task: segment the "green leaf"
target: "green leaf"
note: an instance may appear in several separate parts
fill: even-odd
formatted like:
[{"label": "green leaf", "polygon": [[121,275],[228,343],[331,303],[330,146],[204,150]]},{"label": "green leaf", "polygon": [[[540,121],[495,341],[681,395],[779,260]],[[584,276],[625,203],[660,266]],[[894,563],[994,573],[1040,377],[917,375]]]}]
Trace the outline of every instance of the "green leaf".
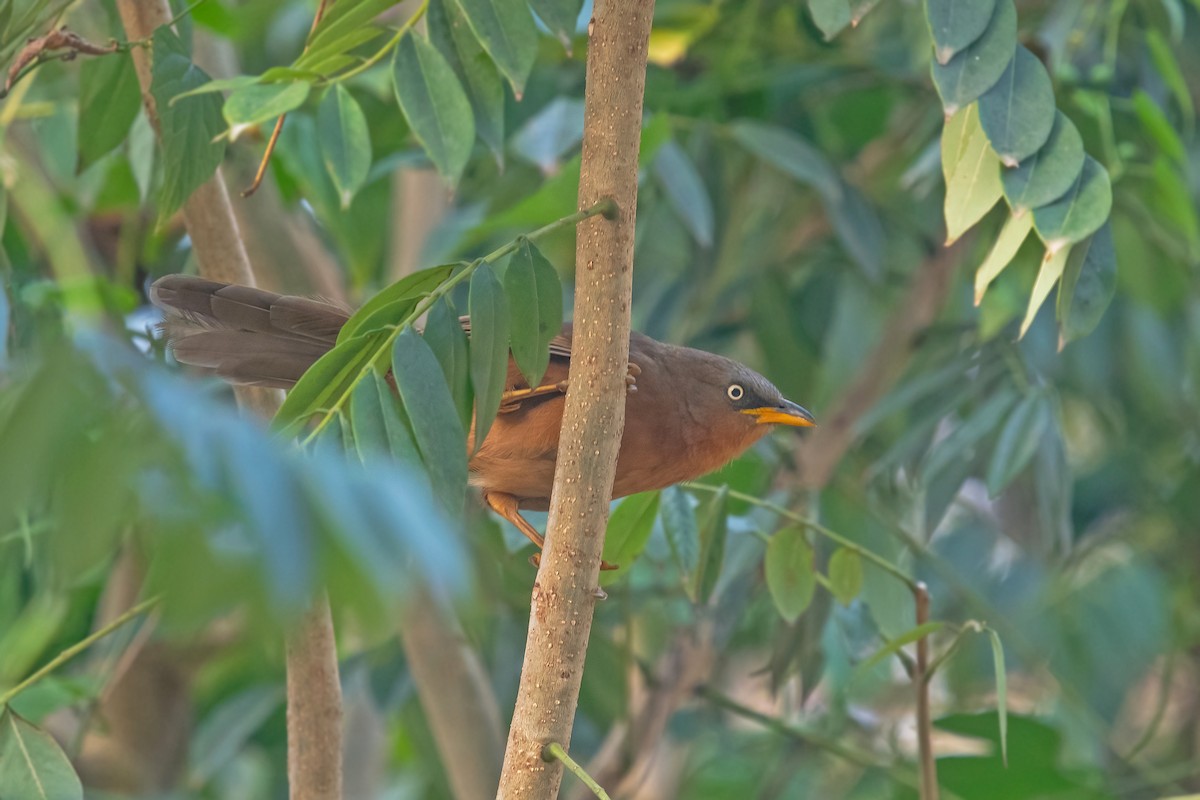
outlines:
[{"label": "green leaf", "polygon": [[1013,259],[1033,226],[1032,214],[1025,213],[1019,216],[1010,214],[987,257],[978,269],[975,278],[975,305],[979,305],[988,286]]},{"label": "green leaf", "polygon": [[946,184],[944,208],[948,244],[954,241],[983,217],[995,204],[1002,194],[999,160],[981,127],[976,105],[972,105],[956,113],[945,125],[941,144],[942,166]]},{"label": "green leaf", "polygon": [[427,268],[411,274],[392,284],[372,297],[352,315],[339,332],[337,340],[338,345],[362,333],[399,323],[409,312],[399,313],[409,301],[415,307],[415,301],[430,292],[450,277],[456,265],[448,264]]},{"label": "green leaf", "polygon": [[358,61],[349,52],[376,39],[385,33],[384,29],[374,26],[364,26],[340,36],[322,41],[317,47],[311,47],[297,58],[290,69],[307,74],[330,75]]},{"label": "green leaf", "polygon": [[531,70],[537,54],[537,34],[535,24],[525,0],[450,0],[458,6],[480,43],[490,56],[500,71],[509,81],[518,100],[522,97],[526,80]]},{"label": "green leaf", "polygon": [[337,84],[328,92],[318,108],[317,119],[318,140],[326,168],[340,196],[343,210],[347,209],[353,196],[366,181],[371,165],[371,146],[366,118],[358,104],[342,84]]},{"label": "green leaf", "polygon": [[1007,729],[1007,685],[1005,663],[1005,658],[1001,640],[995,630],[987,629],[993,653],[997,702],[997,712],[999,724],[999,736],[1001,745],[1002,761],[1007,768],[1008,762]]},{"label": "green leaf", "polygon": [[1145,31],[1145,41],[1154,65],[1166,84],[1179,107],[1184,120],[1194,119],[1195,113],[1190,86],[1191,82],[1185,77],[1175,57],[1170,44],[1157,30],[1150,29]]},{"label": "green leaf", "polygon": [[1034,225],[1050,252],[1055,252],[1083,240],[1099,229],[1108,218],[1112,205],[1112,191],[1107,171],[1090,156],[1086,156],[1083,169],[1072,187],[1058,199],[1050,203],[1033,209]]},{"label": "green leaf", "polygon": [[849,606],[858,595],[862,589],[864,577],[861,556],[854,550],[844,547],[839,547],[830,558],[828,566],[828,577],[832,594],[844,606]]},{"label": "green leaf", "polygon": [[1026,312],[1019,331],[1019,339],[1023,337],[1036,317],[1038,311],[1049,295],[1054,286],[1062,276],[1071,248],[1067,247],[1053,252],[1047,251],[1043,259],[1032,289]]},{"label": "green leaf", "polygon": [[374,331],[338,344],[308,369],[286,396],[272,423],[275,428],[288,436],[295,436],[313,415],[331,407],[334,401],[346,393],[361,371],[369,365],[386,339],[387,331]]},{"label": "green leaf", "polygon": [[650,537],[659,505],[659,492],[653,491],[633,495],[623,500],[612,513],[608,521],[602,557],[605,562],[622,567],[617,571],[606,571],[601,573],[601,585],[609,585],[628,572],[628,568],[643,550]]},{"label": "green leaf", "polygon": [[1074,125],[1061,111],[1056,111],[1054,123],[1049,138],[1044,146],[1017,167],[1003,169],[1001,175],[1006,198],[1016,214],[1022,214],[1029,209],[1047,204],[1063,196],[1077,180],[1084,166],[1085,155],[1081,137]]},{"label": "green leaf", "polygon": [[410,32],[397,46],[393,62],[393,81],[398,102],[413,131],[443,178],[450,184],[457,182],[470,155],[475,134],[473,114],[469,100],[446,59],[423,37]]},{"label": "green leaf", "polygon": [[905,646],[913,643],[940,630],[945,626],[945,622],[939,621],[931,621],[916,627],[888,641],[878,650],[859,665],[859,671],[865,671],[881,663],[889,657],[897,653]]},{"label": "green leaf", "polygon": [[225,128],[221,118],[221,99],[210,95],[188,98],[172,103],[175,96],[206,83],[209,79],[208,75],[194,65],[182,43],[167,25],[154,31],[152,43],[153,54],[151,92],[158,108],[163,173],[162,186],[158,204],[159,219],[164,220],[184,203],[194,190],[211,177],[223,159],[226,144],[223,139],[213,141]]},{"label": "green leaf", "polygon": [[384,377],[373,369],[369,375],[354,388],[350,400],[350,421],[354,447],[361,461],[365,464],[380,456],[387,456],[399,461],[411,464],[421,463],[420,452],[410,425],[404,415],[400,400]]},{"label": "green leaf", "polygon": [[412,424],[412,431],[435,493],[452,515],[457,516],[462,512],[467,480],[466,436],[457,415],[453,411],[453,402],[439,363],[429,347],[410,326],[397,336],[392,355],[393,376],[405,409]]},{"label": "green leaf", "polygon": [[232,126],[252,125],[274,119],[297,108],[307,99],[311,85],[303,80],[291,83],[255,84],[236,90],[226,99],[223,109],[223,114],[227,122]]},{"label": "green leaf", "polygon": [[583,4],[583,0],[530,0],[530,4],[534,11],[546,26],[559,40],[570,55],[572,40],[577,29],[577,25]]},{"label": "green leaf", "polygon": [[1047,143],[1056,118],[1056,110],[1052,84],[1046,68],[1034,54],[1024,47],[1018,47],[1015,55],[996,84],[978,99],[980,123],[1004,166],[1015,167],[1042,148]]},{"label": "green leaf", "polygon": [[734,139],[753,154],[804,184],[811,186],[827,198],[836,198],[841,190],[840,178],[823,154],[799,136],[786,129],[761,123],[742,120],[733,123],[730,129]]},{"label": "green leaf", "polygon": [[169,102],[174,105],[187,98],[231,90],[236,90],[262,83],[260,76],[248,75],[242,75],[230,78],[210,80],[184,92],[174,95]]},{"label": "green leaf", "polygon": [[793,624],[811,603],[816,588],[816,576],[813,551],[802,527],[792,526],[780,530],[771,537],[764,559],[764,568],[768,589],[778,611],[785,621]]},{"label": "green leaf", "polygon": [[308,40],[306,53],[324,50],[329,51],[332,44],[360,30],[382,12],[397,4],[400,0],[339,0],[327,8],[326,12],[317,24]]},{"label": "green leaf", "polygon": [[0,718],[0,785],[3,789],[4,800],[82,800],[83,792],[81,783],[65,753],[52,737],[6,707]]},{"label": "green leaf", "polygon": [[256,685],[232,695],[215,707],[196,728],[189,750],[188,783],[195,787],[202,787],[222,770],[228,768],[251,736],[263,726],[271,715],[281,706],[284,696],[282,687],[275,685]]},{"label": "green leaf", "polygon": [[529,239],[522,238],[517,250],[510,260],[504,275],[504,286],[509,308],[511,351],[514,360],[531,387],[539,386],[549,364],[549,342],[561,332],[563,319],[562,287],[556,270]]},{"label": "green leaf", "polygon": [[469,428],[473,412],[473,395],[470,381],[469,350],[468,340],[456,313],[450,305],[448,299],[444,298],[432,307],[428,315],[423,337],[434,353],[442,367],[443,372],[464,430]]},{"label": "green leaf", "polygon": [[706,248],[712,246],[714,225],[712,203],[708,191],[693,162],[676,142],[668,141],[659,150],[653,162],[654,173],[663,188],[669,203],[699,245]]},{"label": "green leaf", "polygon": [[1186,148],[1167,116],[1154,100],[1143,89],[1136,89],[1132,95],[1133,108],[1143,128],[1163,153],[1173,160],[1179,168],[1186,168],[1187,162]]},{"label": "green leaf", "polygon": [[700,551],[699,532],[694,512],[687,494],[678,486],[670,486],[661,491],[660,513],[666,538],[673,557],[681,572],[686,585],[690,585],[699,563]]},{"label": "green leaf", "polygon": [[832,39],[852,21],[852,11],[848,0],[808,0],[808,7],[814,23],[821,31],[827,41]]},{"label": "green leaf", "polygon": [[927,485],[931,484],[945,468],[952,464],[977,443],[995,430],[1003,416],[1016,401],[1017,397],[1014,390],[1006,386],[989,395],[983,403],[932,450],[921,467],[922,482]]},{"label": "green leaf", "polygon": [[500,406],[502,395],[506,387],[509,355],[508,309],[503,290],[491,267],[485,264],[479,267],[471,277],[469,297],[469,314],[471,322],[471,332],[469,352],[471,378],[475,393],[475,424],[474,449],[478,450],[484,441]]},{"label": "green leaf", "polygon": [[986,480],[990,496],[995,498],[1029,462],[1037,450],[1044,430],[1050,421],[1050,411],[1045,396],[1039,393],[1024,397],[1010,413],[1001,431],[987,468]]},{"label": "green leaf", "polygon": [[1071,248],[1058,294],[1057,315],[1060,327],[1060,343],[1065,344],[1088,334],[1095,328],[1115,294],[1117,265],[1110,223],[1106,222],[1095,234]]},{"label": "green leaf", "polygon": [[723,563],[727,532],[727,508],[728,488],[723,486],[707,503],[702,505],[698,514],[698,525],[700,553],[688,596],[696,603],[707,604],[717,583]]},{"label": "green leaf", "polygon": [[81,172],[120,144],[125,139],[141,106],[141,96],[131,56],[127,53],[114,53],[103,57],[86,59],[81,63],[80,72],[77,172]]},{"label": "green leaf", "polygon": [[938,64],[944,65],[956,54],[979,39],[987,29],[995,11],[996,0],[925,0],[925,11],[930,34],[934,42],[935,58]]},{"label": "green leaf", "polygon": [[450,0],[432,0],[427,13],[427,19],[430,41],[445,58],[466,89],[473,115],[477,133],[493,152],[499,164],[503,164],[504,142],[504,93],[502,81],[494,63],[479,43],[457,5]]},{"label": "green leaf", "polygon": [[990,20],[983,34],[971,44],[943,65],[935,59],[931,66],[933,80],[947,114],[952,115],[977,99],[995,85],[1012,59],[1017,43],[1017,14],[1012,0],[994,0],[995,6]]}]

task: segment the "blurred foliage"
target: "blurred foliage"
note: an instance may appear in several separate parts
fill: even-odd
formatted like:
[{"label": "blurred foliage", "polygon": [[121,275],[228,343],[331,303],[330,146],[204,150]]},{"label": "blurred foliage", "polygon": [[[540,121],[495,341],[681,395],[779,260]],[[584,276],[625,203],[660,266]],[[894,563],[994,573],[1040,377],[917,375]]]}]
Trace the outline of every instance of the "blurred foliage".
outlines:
[{"label": "blurred foliage", "polygon": [[[1200,170],[1195,108],[1200,77],[1200,3],[1177,0],[996,0],[995,14],[1016,8],[1016,34],[999,49],[1050,79],[1035,120],[1094,221],[1104,205],[1083,179],[1112,183],[1108,224],[1076,228],[1052,191],[1012,172],[983,187],[942,166],[945,88],[932,57],[974,45],[911,2],[658,0],[647,86],[635,276],[635,327],[653,336],[731,355],[759,369],[822,421],[832,420],[956,224],[954,282],[885,396],[852,421],[854,442],[826,487],[801,487],[796,439],[778,433],[700,485],[629,498],[616,507],[607,555],[636,561],[605,581],[610,599],[598,607],[572,752],[583,764],[631,716],[681,642],[696,642],[713,665],[671,718],[642,792],[651,797],[915,797],[912,690],[898,658],[871,658],[915,628],[912,595],[897,574],[927,582],[933,597],[935,658],[954,648],[933,682],[942,785],[960,798],[1152,798],[1197,793],[1200,479]],[[377,797],[447,797],[445,772],[390,623],[417,573],[454,607],[506,714],[516,693],[532,578],[523,538],[468,505],[461,519],[444,513],[462,464],[430,476],[362,447],[348,460],[321,436],[303,451],[237,417],[223,387],[171,374],[143,298],[150,278],[192,268],[193,255],[174,208],[219,162],[232,181],[253,172],[276,113],[289,110],[263,195],[240,204],[277,203],[342,270],[335,278],[360,302],[396,280],[392,237],[408,211],[395,182],[431,166],[455,185],[451,204],[424,246],[422,265],[473,263],[479,283],[457,267],[428,324],[510,293],[524,298],[519,315],[555,317],[543,294],[548,261],[569,289],[575,240],[568,228],[542,237],[519,265],[475,261],[576,210],[588,9],[555,0],[532,2],[546,28],[510,18],[480,30],[476,2],[432,2],[423,32],[385,2],[336,3],[305,49],[315,3],[207,0],[155,37],[156,95],[169,120],[156,150],[126,54],[48,61],[18,81],[0,107],[3,130],[0,339],[0,692],[88,634],[122,551],[146,562],[145,594],[163,593],[156,640],[207,648],[192,670],[195,716],[177,797],[281,797],[286,776],[279,625],[324,584],[339,616],[346,698],[384,742],[367,778]],[[483,361],[455,374],[449,333],[423,362],[452,379],[441,423],[405,396],[407,420],[390,418],[377,381],[346,391],[351,414],[328,427],[348,444],[363,430],[411,431],[410,455],[495,401]],[[85,722],[142,626],[129,626],[14,699],[0,724],[0,771],[16,741],[70,711]],[[9,65],[25,40],[59,23],[65,3],[0,2],[0,51]],[[1003,137],[984,87],[948,129],[983,160]],[[259,240],[264,282],[305,294],[314,277],[291,265],[286,234]],[[73,5],[60,20],[92,43],[123,38],[113,2]],[[993,646],[968,623],[984,622],[1003,640],[1008,703],[1007,770],[1000,755]],[[536,373],[539,341],[514,327],[523,369]],[[169,100],[210,74],[229,92]],[[1072,240],[1048,275],[1043,241]],[[390,324],[417,308],[393,290]],[[329,397],[295,395],[290,404],[320,410]],[[499,47],[510,24],[521,29],[511,50]]]}]

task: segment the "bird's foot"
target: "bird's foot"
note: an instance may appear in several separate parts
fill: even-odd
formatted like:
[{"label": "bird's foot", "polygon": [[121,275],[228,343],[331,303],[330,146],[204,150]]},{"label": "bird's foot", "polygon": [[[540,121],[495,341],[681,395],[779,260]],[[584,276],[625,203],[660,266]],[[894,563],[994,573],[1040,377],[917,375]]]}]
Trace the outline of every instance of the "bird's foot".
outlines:
[{"label": "bird's foot", "polygon": [[631,394],[637,392],[636,379],[641,373],[641,367],[635,363],[631,362],[627,364],[627,373],[625,377],[627,392]]}]

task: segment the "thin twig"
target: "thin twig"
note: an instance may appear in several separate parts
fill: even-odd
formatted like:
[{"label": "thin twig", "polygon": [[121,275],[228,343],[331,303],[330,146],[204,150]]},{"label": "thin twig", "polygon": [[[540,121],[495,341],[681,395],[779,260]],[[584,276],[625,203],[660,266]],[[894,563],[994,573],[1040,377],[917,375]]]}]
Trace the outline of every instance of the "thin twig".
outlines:
[{"label": "thin twig", "polygon": [[601,800],[611,800],[606,791],[576,762],[571,758],[562,745],[556,742],[552,742],[544,746],[542,753],[542,759],[548,762],[556,759],[562,762],[567,770],[573,774],[592,791],[595,796]]},{"label": "thin twig", "polygon": [[[917,655],[913,679],[917,694],[916,707],[919,758],[921,779],[920,796],[921,800],[938,800],[939,794],[935,759],[932,746],[932,724],[929,700],[929,683],[926,679],[929,655],[928,637],[924,636],[916,642]],[[918,582],[913,591],[916,608],[916,624],[920,626],[928,623],[930,599],[926,585],[922,582]]]}]

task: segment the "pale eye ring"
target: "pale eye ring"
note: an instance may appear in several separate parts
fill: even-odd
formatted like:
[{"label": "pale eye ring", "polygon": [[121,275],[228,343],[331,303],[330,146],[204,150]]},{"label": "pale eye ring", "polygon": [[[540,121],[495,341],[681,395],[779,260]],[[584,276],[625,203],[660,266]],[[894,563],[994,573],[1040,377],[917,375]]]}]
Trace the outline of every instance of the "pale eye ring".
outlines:
[{"label": "pale eye ring", "polygon": [[742,399],[745,393],[743,387],[738,384],[731,384],[727,390],[727,396],[734,401],[738,401]]}]

